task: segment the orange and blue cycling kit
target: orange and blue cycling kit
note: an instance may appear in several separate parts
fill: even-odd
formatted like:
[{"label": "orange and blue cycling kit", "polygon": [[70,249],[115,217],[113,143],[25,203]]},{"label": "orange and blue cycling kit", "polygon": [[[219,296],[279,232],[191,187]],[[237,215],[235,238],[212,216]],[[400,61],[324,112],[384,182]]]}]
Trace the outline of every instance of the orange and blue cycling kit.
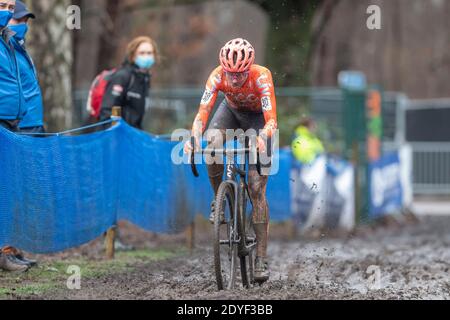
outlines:
[{"label": "orange and blue cycling kit", "polygon": [[248,113],[263,114],[265,123],[262,133],[270,138],[277,128],[276,101],[273,82],[271,73],[267,68],[257,65],[252,65],[249,71],[248,78],[242,87],[234,87],[227,79],[226,74],[221,66],[217,67],[211,74],[207,82],[205,91],[202,98],[197,116],[194,122],[194,131],[200,130],[204,133],[210,115],[214,107],[219,92],[223,92],[228,106],[234,110]]}]

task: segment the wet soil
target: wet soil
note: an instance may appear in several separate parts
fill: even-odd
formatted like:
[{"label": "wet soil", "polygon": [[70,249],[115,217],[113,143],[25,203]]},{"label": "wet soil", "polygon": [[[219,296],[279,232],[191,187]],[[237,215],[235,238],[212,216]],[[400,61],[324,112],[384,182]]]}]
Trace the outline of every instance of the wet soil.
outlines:
[{"label": "wet soil", "polygon": [[[399,299],[450,299],[450,217],[421,217],[420,223],[380,228],[362,228],[352,235],[330,237],[324,233],[312,238],[298,238],[291,240],[276,236],[276,229],[269,245],[271,278],[266,284],[246,289],[239,287],[231,291],[217,291],[213,270],[212,250],[207,237],[198,237],[196,249],[192,253],[156,262],[142,262],[130,271],[122,273],[112,273],[89,279],[83,279],[81,290],[59,290],[38,298],[48,299],[225,299]],[[154,245],[154,238],[147,243]],[[174,242],[181,241],[179,237]]]}]

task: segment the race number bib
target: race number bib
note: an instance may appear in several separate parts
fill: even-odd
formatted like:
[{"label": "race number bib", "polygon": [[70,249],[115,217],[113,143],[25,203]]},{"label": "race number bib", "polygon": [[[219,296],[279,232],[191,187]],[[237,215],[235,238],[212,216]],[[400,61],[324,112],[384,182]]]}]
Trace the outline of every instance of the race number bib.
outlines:
[{"label": "race number bib", "polygon": [[272,107],[270,97],[266,96],[264,96],[261,100],[262,107],[263,111],[265,111],[267,112],[272,110]]},{"label": "race number bib", "polygon": [[213,92],[209,90],[205,90],[205,91],[202,98],[201,103],[201,104],[206,105],[210,103],[213,96]]}]

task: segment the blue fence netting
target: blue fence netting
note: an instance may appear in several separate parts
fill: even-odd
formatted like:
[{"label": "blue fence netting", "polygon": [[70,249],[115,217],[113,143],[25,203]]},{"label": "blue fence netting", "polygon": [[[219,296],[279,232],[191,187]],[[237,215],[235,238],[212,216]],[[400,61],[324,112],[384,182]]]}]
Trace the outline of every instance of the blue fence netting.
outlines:
[{"label": "blue fence netting", "polygon": [[16,135],[1,128],[0,138],[0,245],[10,244],[31,252],[42,253],[59,251],[85,243],[95,238],[116,222],[116,209],[119,193],[116,181],[120,163],[117,158],[123,125],[112,130],[79,136],[53,136],[43,139]]},{"label": "blue fence netting", "polygon": [[[53,135],[44,139],[14,134],[0,127],[0,245],[12,245],[33,253],[49,253],[62,251],[88,242],[101,235],[119,220],[127,220],[149,231],[160,233],[178,233],[192,222],[196,214],[209,215],[210,203],[213,195],[209,183],[205,165],[199,166],[201,178],[197,179],[193,176],[189,165],[174,165],[171,159],[172,148],[179,142],[171,142],[137,130],[122,122],[108,130],[77,136]],[[272,220],[277,221],[289,219],[290,213],[289,184],[290,152],[280,152],[280,173],[270,178],[268,191]]]},{"label": "blue fence netting", "polygon": [[[208,217],[213,196],[205,164],[198,166],[201,178],[194,178],[189,165],[177,165],[172,160],[172,152],[179,142],[173,142],[132,128],[122,120],[117,125],[105,130],[82,135],[70,136],[61,134],[40,138],[14,134],[0,127],[0,246],[11,245],[33,253],[53,253],[82,245],[100,236],[120,220],[126,220],[148,231],[167,234],[181,232],[192,222],[198,213]],[[277,222],[290,220],[299,215],[297,201],[304,199],[310,184],[310,176],[314,168],[299,168],[289,149],[282,149],[275,154],[278,173],[270,176],[267,191],[271,220]],[[313,220],[322,215],[342,217],[350,226],[353,215],[351,195],[345,195],[352,187],[351,166],[345,162],[348,174],[334,174],[325,168],[329,182],[335,184],[337,189],[327,197],[317,198],[322,208],[335,208],[331,210],[317,210],[315,201],[311,203],[312,211],[307,213],[308,221],[317,225]],[[340,207],[336,209],[336,193],[342,199]],[[65,132],[70,134],[80,132],[82,128]]]}]

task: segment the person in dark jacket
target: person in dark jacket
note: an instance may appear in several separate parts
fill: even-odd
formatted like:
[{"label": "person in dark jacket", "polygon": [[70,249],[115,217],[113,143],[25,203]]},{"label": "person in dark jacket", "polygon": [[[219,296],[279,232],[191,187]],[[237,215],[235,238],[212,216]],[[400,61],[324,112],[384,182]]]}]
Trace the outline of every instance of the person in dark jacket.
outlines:
[{"label": "person in dark jacket", "polygon": [[36,70],[32,59],[28,53],[25,46],[25,39],[28,29],[28,22],[30,18],[35,20],[35,16],[33,13],[29,12],[25,4],[21,1],[17,0],[14,14],[8,26],[9,29],[15,32],[12,42],[14,46],[18,63],[20,74],[20,78],[24,95],[26,112],[23,119],[20,121],[19,126],[21,132],[38,133],[44,133],[43,122],[43,103],[41,90],[38,79]]},{"label": "person in dark jacket", "polygon": [[156,43],[150,37],[141,36],[130,42],[127,49],[127,55],[125,61],[118,71],[110,77],[102,102],[100,117],[101,121],[107,119],[111,116],[113,106],[118,106],[122,107],[122,118],[130,125],[138,129],[142,129],[142,123],[146,109],[146,104],[148,100],[151,74],[150,71],[158,58],[158,53]]},{"label": "person in dark jacket", "polygon": [[14,132],[19,131],[18,124],[25,114],[24,97],[20,81],[18,64],[11,40],[15,33],[6,27],[13,16],[16,0],[0,0],[0,126]]}]

